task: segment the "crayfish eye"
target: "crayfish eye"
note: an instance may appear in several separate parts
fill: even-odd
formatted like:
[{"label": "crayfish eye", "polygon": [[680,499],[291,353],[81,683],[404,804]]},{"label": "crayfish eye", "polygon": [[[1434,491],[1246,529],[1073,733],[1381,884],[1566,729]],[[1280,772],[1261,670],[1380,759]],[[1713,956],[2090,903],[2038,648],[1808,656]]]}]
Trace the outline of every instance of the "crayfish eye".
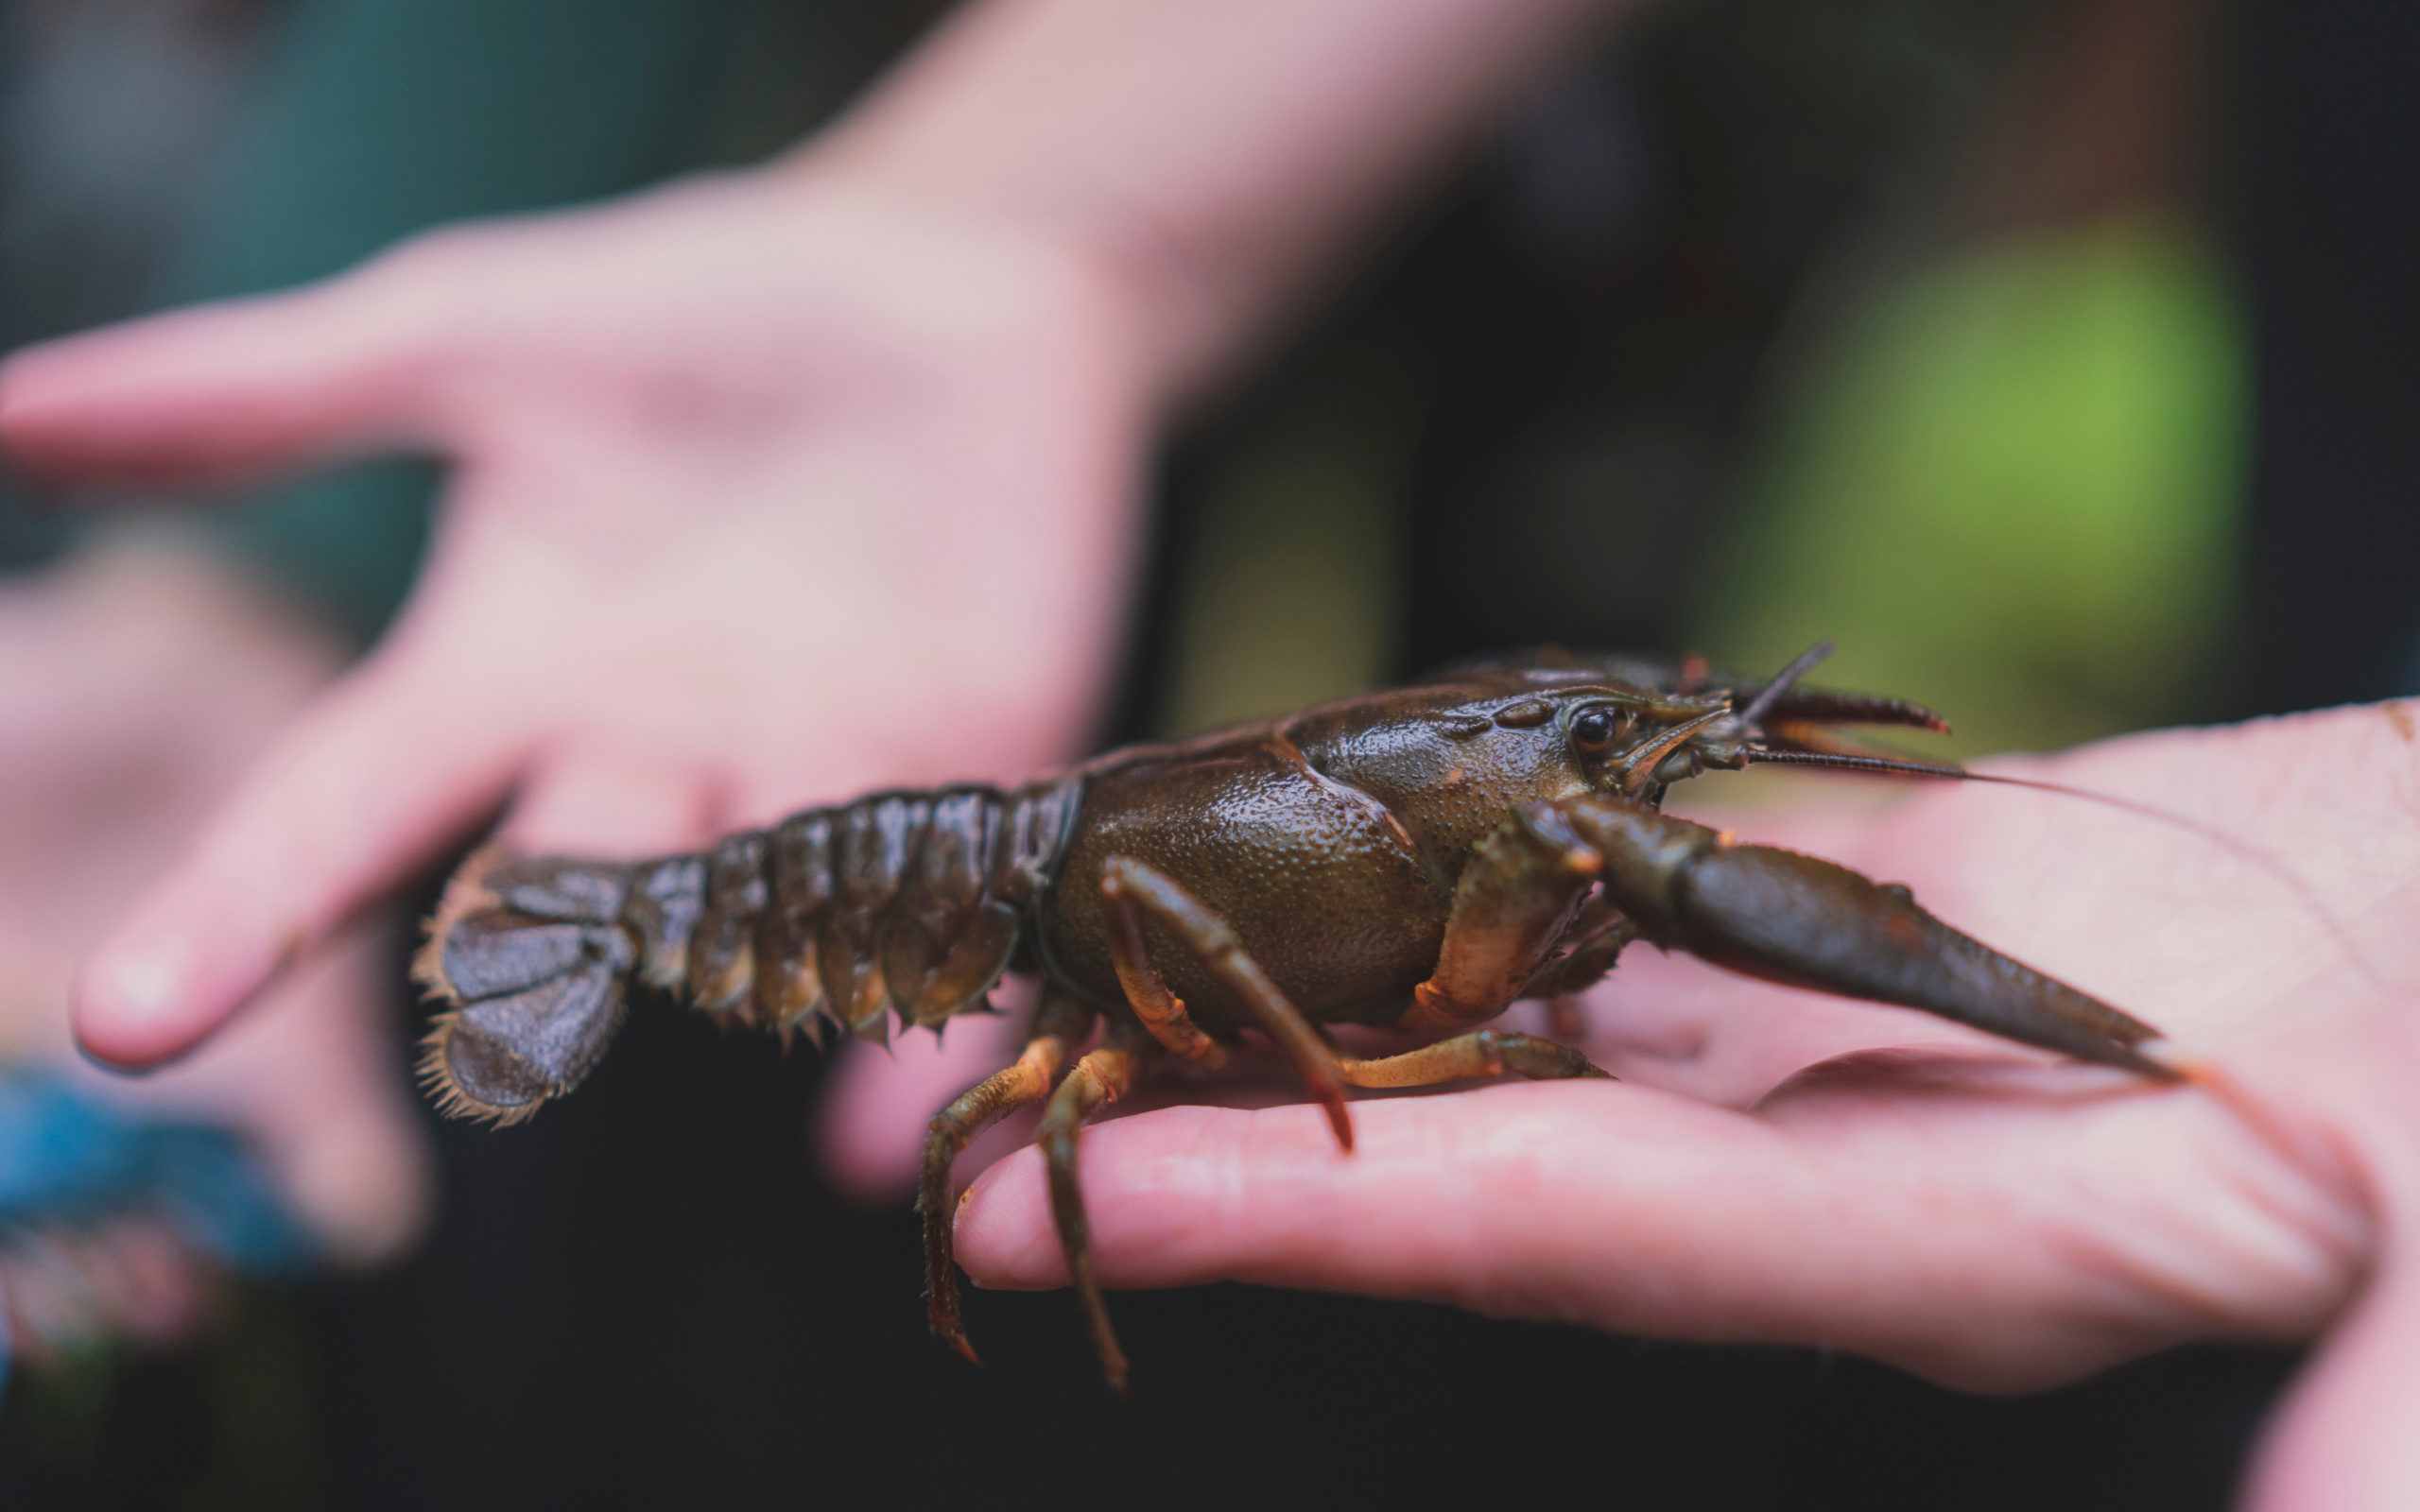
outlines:
[{"label": "crayfish eye", "polygon": [[1618,734],[1619,719],[1614,711],[1601,705],[1582,710],[1573,716],[1569,728],[1572,738],[1580,749],[1590,752],[1599,751],[1611,746]]}]

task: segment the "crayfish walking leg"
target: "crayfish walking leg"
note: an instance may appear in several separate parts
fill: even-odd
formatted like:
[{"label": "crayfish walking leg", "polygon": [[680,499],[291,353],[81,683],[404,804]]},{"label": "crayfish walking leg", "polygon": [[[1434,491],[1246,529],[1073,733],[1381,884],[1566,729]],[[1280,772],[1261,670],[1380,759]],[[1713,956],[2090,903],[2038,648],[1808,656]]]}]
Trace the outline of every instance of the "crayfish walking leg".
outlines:
[{"label": "crayfish walking leg", "polygon": [[1182,1055],[1217,1064],[1224,1054],[1195,1026],[1150,960],[1140,925],[1146,913],[1166,927],[1234,993],[1257,1026],[1291,1062],[1312,1096],[1323,1105],[1340,1147],[1350,1152],[1353,1140],[1341,1070],[1334,1050],[1245,950],[1231,925],[1165,872],[1132,857],[1115,856],[1106,861],[1100,885],[1112,921],[1111,951],[1121,984],[1139,1019],[1160,1042]]},{"label": "crayfish walking leg", "polygon": [[[1603,864],[1583,843],[1516,816],[1479,841],[1458,884],[1437,965],[1430,978],[1419,985],[1398,1027],[1420,1033],[1466,1027],[1496,1017],[1520,996],[1558,997],[1580,990],[1609,971],[1622,947],[1638,936],[1635,923],[1611,913],[1591,921],[1583,910],[1596,904],[1588,898]],[[1580,944],[1560,960],[1548,959],[1558,942],[1570,936],[1580,925]]]},{"label": "crayfish walking leg", "polygon": [[1106,1382],[1122,1398],[1130,1395],[1130,1371],[1092,1272],[1088,1223],[1078,1176],[1077,1150],[1080,1126],[1102,1104],[1127,1094],[1136,1083],[1159,1047],[1145,1032],[1130,1024],[1113,1024],[1100,1046],[1084,1057],[1051,1096],[1037,1138],[1046,1157],[1054,1216],[1072,1280]]},{"label": "crayfish walking leg", "polygon": [[1514,1031],[1483,1029],[1392,1056],[1369,1059],[1344,1059],[1345,1075],[1354,1086],[1375,1089],[1426,1086],[1451,1080],[1499,1075],[1510,1070],[1534,1079],[1614,1079],[1575,1049]]},{"label": "crayfish walking leg", "polygon": [[922,1218],[927,1274],[928,1320],[932,1331],[972,1362],[980,1363],[963,1330],[954,1258],[954,1209],[951,1179],[955,1159],[977,1133],[1013,1111],[1046,1097],[1069,1053],[1083,1040],[1092,1023],[1094,1013],[1073,999],[1046,988],[1029,1041],[1017,1060],[961,1095],[931,1122],[924,1152],[918,1208]]}]

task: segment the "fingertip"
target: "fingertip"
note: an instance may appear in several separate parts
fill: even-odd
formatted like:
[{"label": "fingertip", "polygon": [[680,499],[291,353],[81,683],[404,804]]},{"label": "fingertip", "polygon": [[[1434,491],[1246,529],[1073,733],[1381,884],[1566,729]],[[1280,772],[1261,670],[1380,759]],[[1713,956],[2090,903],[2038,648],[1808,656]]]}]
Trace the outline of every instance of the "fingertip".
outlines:
[{"label": "fingertip", "polygon": [[205,825],[181,863],[84,962],[71,988],[72,1019],[78,1045],[97,1064],[123,1070],[149,1069],[192,1050],[264,989],[302,953],[468,829],[508,782],[514,753],[510,730],[424,744],[398,732],[448,725],[442,706],[389,668],[363,670],[325,696],[266,755]]},{"label": "fingertip", "polygon": [[55,479],[67,470],[70,449],[62,445],[61,430],[72,429],[76,385],[72,379],[78,357],[72,349],[62,353],[54,348],[74,349],[78,344],[74,339],[22,350],[0,359],[0,451],[15,470],[41,480]]},{"label": "fingertip", "polygon": [[136,1072],[153,1069],[178,1058],[199,1044],[273,978],[289,951],[231,952],[223,940],[207,947],[191,933],[151,925],[138,917],[88,955],[71,986],[71,1017],[78,1046],[89,1059],[112,1070]]},{"label": "fingertip", "polygon": [[144,1071],[176,1060],[201,1044],[287,971],[309,940],[303,925],[277,915],[266,896],[212,882],[207,872],[187,866],[164,877],[82,961],[70,986],[71,1020],[79,1050],[98,1064],[122,1071]]},{"label": "fingertip", "polygon": [[174,482],[220,483],[369,447],[401,442],[420,428],[407,398],[414,369],[404,359],[409,344],[375,327],[328,287],[174,312],[26,349],[0,362],[0,449],[14,469],[44,482],[134,485]]},{"label": "fingertip", "polygon": [[15,353],[0,370],[0,451],[13,471],[44,485],[85,483],[129,485],[185,479],[210,480],[255,470],[276,454],[254,424],[246,424],[222,395],[197,390],[160,366],[175,360],[174,342],[153,341],[149,331],[140,328],[74,338]]}]

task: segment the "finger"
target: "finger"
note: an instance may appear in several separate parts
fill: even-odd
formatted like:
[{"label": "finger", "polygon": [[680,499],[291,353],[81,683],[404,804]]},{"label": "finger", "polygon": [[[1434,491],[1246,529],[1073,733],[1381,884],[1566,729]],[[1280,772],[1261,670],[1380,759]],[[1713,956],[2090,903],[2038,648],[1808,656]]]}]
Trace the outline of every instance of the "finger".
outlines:
[{"label": "finger", "polygon": [[2420,1419],[2420,1376],[2412,1366],[2420,1357],[2420,1258],[2406,1252],[2381,1274],[2295,1390],[2257,1458],[2245,1505],[2261,1512],[2318,1506],[2350,1512],[2384,1512],[2420,1505],[2420,1454],[2413,1453],[2410,1426]]},{"label": "finger", "polygon": [[[1453,1302],[1490,1313],[1588,1321],[1613,1330],[1700,1339],[1817,1343],[1868,1351],[1956,1385],[2006,1389],[2045,1385],[2187,1336],[2308,1332],[2339,1300],[2365,1234],[2231,1117],[2196,1093],[2108,1094],[2087,1108],[2047,1106],[2032,1068],[2004,1068],[2008,1095],[1980,1095],[1975,1084],[1887,1099],[1867,1089],[1806,1093],[1761,1116],[1732,1112],[1632,1086],[1523,1084],[1447,1096],[1359,1102],[1355,1153],[1338,1155],[1316,1109],[1167,1109],[1112,1123],[1086,1134],[1081,1160],[1097,1267],[1109,1284],[1167,1286],[1226,1279]],[[959,1217],[959,1255],[979,1283],[1018,1287],[1064,1283],[1039,1159],[1028,1150],[988,1173]]]},{"label": "finger", "polygon": [[563,854],[615,858],[638,857],[700,849],[716,838],[717,780],[692,763],[588,745],[542,762],[514,802],[499,837],[524,854]]},{"label": "finger", "polygon": [[380,658],[322,698],[256,765],[166,875],[84,961],[72,992],[77,1034],[85,1052],[107,1064],[139,1069],[180,1055],[212,1032],[298,954],[367,902],[433,859],[495,807],[510,781],[522,741],[519,725],[493,711],[467,712],[458,691],[394,657]]},{"label": "finger", "polygon": [[299,292],[182,311],[21,351],[0,364],[0,449],[21,469],[64,483],[217,482],[430,438],[424,398],[438,343],[420,280],[375,269]]},{"label": "finger", "polygon": [[[2274,1116],[2290,1138],[2322,1138],[2325,1149],[2357,1172],[2351,1178],[2378,1211],[2377,1239],[2366,1285],[2289,1394],[2255,1457],[2245,1506],[2263,1512],[2305,1506],[2366,1510],[2420,1505],[2420,1458],[2412,1452],[2410,1426],[2420,1410],[2420,1381],[2411,1365],[2420,1355],[2420,1143],[2412,1140],[2409,1087],[2420,1042],[2407,1015],[2392,1011],[2347,1020],[2336,1034],[2315,1037],[2275,1036],[2247,1053],[2248,1072],[2231,1062],[2213,1087],[2258,1116]],[[2313,1001],[2343,1000],[2340,978],[2323,980]]]}]

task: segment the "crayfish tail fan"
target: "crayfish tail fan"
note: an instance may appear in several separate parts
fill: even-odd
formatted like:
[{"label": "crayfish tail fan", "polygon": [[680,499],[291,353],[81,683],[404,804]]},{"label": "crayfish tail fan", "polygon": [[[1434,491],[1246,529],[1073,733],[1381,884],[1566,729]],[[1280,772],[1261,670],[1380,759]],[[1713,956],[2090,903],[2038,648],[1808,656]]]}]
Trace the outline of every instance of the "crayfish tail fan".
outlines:
[{"label": "crayfish tail fan", "polygon": [[525,861],[492,849],[471,858],[450,885],[412,966],[415,978],[448,1007],[437,1017],[424,1040],[420,1073],[447,1114],[514,1124],[578,1084],[601,1057],[623,1021],[626,981],[640,958],[636,943],[618,918],[628,890],[628,868],[605,864]]}]

